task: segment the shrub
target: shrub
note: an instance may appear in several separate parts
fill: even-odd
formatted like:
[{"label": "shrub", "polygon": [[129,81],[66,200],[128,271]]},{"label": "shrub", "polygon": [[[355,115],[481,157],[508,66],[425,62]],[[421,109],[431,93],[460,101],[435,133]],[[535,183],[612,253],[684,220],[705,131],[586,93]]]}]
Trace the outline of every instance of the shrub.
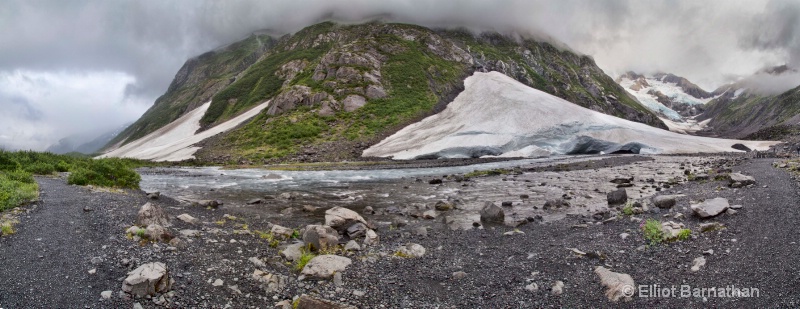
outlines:
[{"label": "shrub", "polygon": [[55,170],[58,172],[67,172],[70,170],[71,166],[70,164],[62,160],[63,161],[59,161],[55,166]]},{"label": "shrub", "polygon": [[680,241],[688,239],[691,235],[691,230],[689,229],[681,229],[677,236],[676,235],[676,240],[678,240]]},{"label": "shrub", "polygon": [[99,160],[89,160],[74,169],[68,178],[68,183],[78,185],[93,185],[105,187],[114,187],[138,189],[141,178],[124,160],[116,159],[101,159]]},{"label": "shrub", "polygon": [[53,174],[56,170],[55,166],[49,163],[38,161],[28,165],[24,167],[25,170],[33,174],[40,175],[48,175]]},{"label": "shrub", "polygon": [[11,153],[3,151],[0,151],[0,171],[14,171],[18,169],[19,167],[19,163],[15,160],[13,158]]},{"label": "shrub", "polygon": [[656,245],[662,242],[664,238],[664,233],[662,229],[661,223],[659,220],[651,219],[647,219],[645,223],[642,226],[644,237],[648,242],[649,240],[650,245]]},{"label": "shrub", "polygon": [[35,199],[38,197],[38,186],[35,182],[30,174],[23,171],[17,171],[13,172],[0,172],[0,211],[10,209]]}]

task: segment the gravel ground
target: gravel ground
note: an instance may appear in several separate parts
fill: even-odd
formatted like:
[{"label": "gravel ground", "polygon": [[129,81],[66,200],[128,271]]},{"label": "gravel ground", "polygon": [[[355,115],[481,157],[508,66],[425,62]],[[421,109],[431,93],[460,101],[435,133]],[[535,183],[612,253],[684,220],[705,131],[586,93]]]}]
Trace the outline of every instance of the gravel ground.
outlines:
[{"label": "gravel ground", "polygon": [[[800,266],[797,261],[800,237],[797,181],[784,171],[772,167],[773,159],[749,160],[733,169],[755,177],[757,184],[750,188],[729,189],[720,181],[690,182],[667,189],[660,194],[684,194],[670,212],[652,208],[647,213],[600,224],[589,215],[520,226],[521,235],[503,236],[514,228],[495,225],[468,231],[452,231],[442,228],[429,228],[426,236],[416,236],[411,227],[394,229],[380,224],[377,230],[382,244],[357,253],[347,253],[353,260],[338,286],[328,281],[297,280],[298,274],[254,231],[270,229],[270,222],[297,228],[291,217],[280,223],[223,207],[217,210],[188,206],[165,197],[151,201],[162,207],[172,216],[187,212],[204,222],[196,227],[173,219],[172,233],[189,228],[202,231],[199,238],[181,238],[185,245],[173,249],[166,244],[138,243],[122,234],[134,222],[138,208],[149,201],[141,190],[112,193],[66,185],[63,179],[37,178],[42,189],[41,201],[20,216],[16,234],[0,239],[0,308],[131,308],[135,302],[147,308],[272,308],[276,302],[303,294],[310,294],[363,308],[521,308],[611,306],[593,269],[598,265],[631,275],[637,285],[679,286],[757,288],[760,297],[744,298],[646,298],[635,295],[632,301],[614,305],[628,307],[800,307]],[[119,293],[126,272],[146,262],[165,261],[175,282],[172,295],[163,298],[133,299]],[[647,247],[637,220],[649,218],[681,222],[694,232],[690,240]],[[731,204],[744,206],[736,213],[702,221],[691,214],[690,203],[717,197],[727,198]],[[250,276],[257,267],[247,259],[257,257],[266,264],[257,269],[287,276],[287,286],[279,291],[267,293]],[[427,247],[426,256],[416,259],[392,257],[397,247],[410,241]],[[727,229],[700,234],[699,224],[709,221],[723,223]],[[610,159],[580,166],[594,168],[633,163]],[[697,272],[689,271],[693,259],[704,255],[708,263]],[[585,252],[599,251],[604,260],[577,255],[566,248],[576,248]],[[563,295],[553,296],[549,290],[556,280],[565,282]],[[114,291],[111,300],[100,300],[101,291]],[[463,279],[453,279],[453,272],[466,272]],[[532,292],[524,288],[534,283],[539,289]],[[216,278],[224,281],[222,286],[211,285]],[[680,212],[686,219],[671,219]],[[620,237],[621,232],[631,234],[626,240]],[[711,248],[715,252],[709,256],[702,253]],[[237,218],[222,219],[227,212]],[[586,223],[586,228],[572,227]]]}]

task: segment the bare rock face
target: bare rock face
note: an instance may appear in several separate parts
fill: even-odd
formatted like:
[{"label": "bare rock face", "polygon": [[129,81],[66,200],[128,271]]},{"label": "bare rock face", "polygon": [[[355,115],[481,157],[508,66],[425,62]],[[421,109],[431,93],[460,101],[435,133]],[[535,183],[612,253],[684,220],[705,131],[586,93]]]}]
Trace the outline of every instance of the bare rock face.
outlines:
[{"label": "bare rock face", "polygon": [[380,86],[376,85],[369,85],[366,90],[366,96],[371,99],[376,99],[383,98],[387,96],[387,94],[384,88]]},{"label": "bare rock face", "polygon": [[324,92],[312,92],[311,88],[306,86],[295,85],[279,94],[273,98],[267,111],[268,114],[275,115],[283,113],[294,109],[300,106],[310,106],[327,101],[331,101],[332,97],[328,94]]},{"label": "bare rock face", "polygon": [[321,255],[315,257],[308,262],[302,270],[302,274],[308,276],[320,279],[328,279],[334,276],[335,273],[339,273],[345,270],[352,262],[350,258],[334,255]]},{"label": "bare rock face", "polygon": [[145,227],[150,225],[155,224],[159,225],[163,227],[167,227],[171,226],[170,221],[168,216],[161,207],[155,205],[150,203],[146,203],[146,204],[142,206],[137,215],[136,225]]},{"label": "bare rock face", "polygon": [[124,281],[122,287],[122,291],[141,297],[151,295],[151,296],[169,291],[173,283],[169,275],[168,269],[164,263],[158,262],[153,263],[147,263],[128,273],[128,277]]},{"label": "bare rock face", "polygon": [[303,71],[308,64],[308,61],[304,59],[296,59],[288,62],[280,67],[275,73],[275,75],[285,80],[283,86],[285,86],[293,80],[299,73]]},{"label": "bare rock face", "polygon": [[364,97],[357,95],[349,95],[342,101],[343,109],[346,111],[351,112],[357,110],[357,109],[362,107],[366,104],[366,100]]},{"label": "bare rock face", "polygon": [[594,271],[600,278],[602,285],[607,288],[606,295],[610,301],[617,302],[621,299],[629,302],[635,291],[635,284],[631,276],[627,274],[613,272],[602,266],[597,266]]},{"label": "bare rock face", "polygon": [[729,208],[729,204],[727,199],[723,198],[715,198],[713,199],[704,201],[704,202],[699,204],[691,205],[691,209],[693,210],[696,215],[702,218],[706,218],[715,216],[725,211]]},{"label": "bare rock face", "polygon": [[319,250],[327,248],[333,246],[337,245],[339,241],[339,235],[337,231],[330,226],[312,225],[308,225],[303,235],[303,241],[310,246],[312,250]]}]

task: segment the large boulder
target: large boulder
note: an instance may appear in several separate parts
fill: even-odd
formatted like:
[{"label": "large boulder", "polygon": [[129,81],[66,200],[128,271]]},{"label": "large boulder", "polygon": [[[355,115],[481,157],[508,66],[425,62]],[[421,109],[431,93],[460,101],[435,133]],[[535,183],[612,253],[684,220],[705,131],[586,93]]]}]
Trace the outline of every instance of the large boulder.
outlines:
[{"label": "large boulder", "polygon": [[311,250],[320,250],[335,246],[339,243],[339,235],[337,231],[330,226],[312,225],[308,225],[303,235],[303,241],[310,246]]},{"label": "large boulder", "polygon": [[169,271],[164,263],[156,262],[145,264],[128,273],[128,277],[123,282],[122,291],[141,297],[151,295],[151,296],[169,291],[173,283],[169,275]]},{"label": "large boulder", "polygon": [[296,260],[300,259],[303,253],[302,251],[305,246],[305,244],[301,242],[300,243],[296,243],[288,245],[287,247],[280,252],[281,255],[289,261],[293,262]]},{"label": "large boulder", "polygon": [[273,225],[272,229],[271,227],[271,232],[273,235],[285,238],[289,238],[293,235],[294,231],[293,229],[285,227],[278,225]]},{"label": "large boulder", "polygon": [[151,203],[145,203],[140,209],[137,216],[136,225],[146,227],[150,225],[155,224],[165,227],[171,226],[170,221],[168,216],[164,210],[160,207]]},{"label": "large boulder", "polygon": [[483,222],[504,223],[505,217],[504,210],[500,207],[491,202],[486,202],[484,206],[480,212],[480,220]]},{"label": "large boulder", "polygon": [[347,228],[356,223],[361,223],[365,225],[368,225],[365,219],[356,212],[352,210],[345,208],[337,206],[327,210],[325,213],[325,225],[333,228],[338,231],[345,232]]},{"label": "large boulder", "polygon": [[676,196],[672,195],[660,195],[662,196],[657,196],[652,199],[654,205],[659,208],[664,209],[669,209],[675,206],[676,202]]},{"label": "large boulder", "polygon": [[610,301],[616,302],[622,299],[629,302],[635,291],[635,284],[631,276],[627,274],[613,272],[602,266],[597,266],[594,271],[600,278],[602,285],[607,288],[606,295]]},{"label": "large boulder", "polygon": [[729,203],[727,199],[723,198],[716,198],[707,200],[699,204],[691,205],[691,208],[696,215],[702,218],[706,218],[715,216],[725,211],[729,208]]},{"label": "large boulder", "polygon": [[627,193],[625,189],[623,188],[619,188],[621,189],[607,193],[607,199],[608,205],[612,206],[617,205],[621,205],[626,203],[628,199]]},{"label": "large boulder", "polygon": [[321,255],[313,258],[306,264],[301,273],[304,275],[320,279],[327,279],[332,278],[335,273],[344,271],[352,262],[350,258],[334,255]]}]

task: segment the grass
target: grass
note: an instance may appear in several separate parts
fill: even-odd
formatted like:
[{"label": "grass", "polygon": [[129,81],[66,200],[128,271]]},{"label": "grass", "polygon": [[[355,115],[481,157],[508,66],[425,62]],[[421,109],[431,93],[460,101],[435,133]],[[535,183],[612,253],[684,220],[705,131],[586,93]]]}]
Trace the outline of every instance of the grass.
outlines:
[{"label": "grass", "polygon": [[689,229],[681,229],[677,236],[676,236],[675,240],[679,241],[688,240],[691,235],[691,230]]},{"label": "grass", "polygon": [[643,236],[648,241],[650,245],[657,245],[661,243],[665,239],[665,234],[662,229],[661,223],[659,220],[651,219],[647,219],[642,226]]},{"label": "grass", "polygon": [[9,221],[5,221],[5,222],[0,223],[0,236],[4,236],[13,234],[16,232],[15,231],[13,227],[14,222]]},{"label": "grass", "polygon": [[294,269],[297,271],[302,271],[309,261],[318,255],[307,251],[303,251],[299,259],[296,260],[294,265]]},{"label": "grass", "polygon": [[254,231],[259,238],[262,239],[266,240],[271,248],[277,248],[280,244],[280,239],[273,234],[272,232],[267,232],[261,231],[255,230],[257,231]]},{"label": "grass", "polygon": [[622,213],[627,216],[631,216],[634,214],[633,207],[633,202],[629,202],[627,203],[626,203],[622,210]]},{"label": "grass", "polygon": [[471,178],[475,177],[492,176],[504,175],[510,173],[511,171],[507,169],[494,169],[490,170],[476,170],[472,172],[465,174],[464,177]]}]

